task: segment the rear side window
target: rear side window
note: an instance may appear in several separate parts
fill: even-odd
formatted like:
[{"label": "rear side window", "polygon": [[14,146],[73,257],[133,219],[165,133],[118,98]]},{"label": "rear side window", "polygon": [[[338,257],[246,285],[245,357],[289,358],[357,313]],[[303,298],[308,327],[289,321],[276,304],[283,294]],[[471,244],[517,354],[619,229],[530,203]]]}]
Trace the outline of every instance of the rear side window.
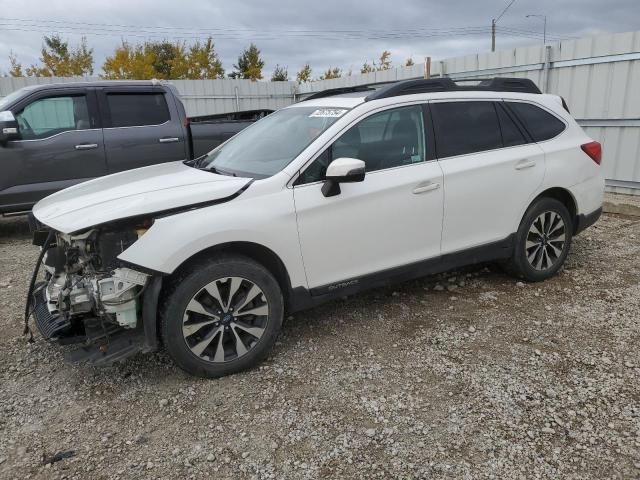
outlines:
[{"label": "rear side window", "polygon": [[158,125],[166,122],[170,119],[170,115],[164,94],[160,93],[107,93],[107,102],[110,113],[112,127],[124,127],[137,126]]},{"label": "rear side window", "polygon": [[511,118],[502,105],[498,104],[496,106],[499,119],[502,135],[504,147],[508,147],[520,145],[527,143],[527,141],[523,134]]},{"label": "rear side window", "polygon": [[509,108],[513,111],[524,126],[533,140],[539,142],[550,139],[560,134],[565,128],[565,124],[553,115],[543,109],[531,104],[518,102],[506,102]]},{"label": "rear side window", "polygon": [[495,149],[502,147],[502,137],[497,115],[493,102],[477,101],[463,102],[440,102],[432,103],[431,107],[436,137],[436,145],[438,157],[442,158]]}]

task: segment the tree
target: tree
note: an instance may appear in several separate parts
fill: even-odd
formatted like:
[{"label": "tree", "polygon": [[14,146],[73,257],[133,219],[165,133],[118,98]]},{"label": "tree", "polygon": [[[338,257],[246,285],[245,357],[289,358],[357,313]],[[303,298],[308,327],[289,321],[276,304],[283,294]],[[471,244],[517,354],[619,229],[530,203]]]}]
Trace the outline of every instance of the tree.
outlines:
[{"label": "tree", "polygon": [[148,42],[146,45],[151,52],[153,59],[153,67],[156,74],[156,78],[163,79],[176,79],[185,78],[188,70],[188,62],[185,43],[178,42],[172,43],[168,41],[162,41],[160,42]]},{"label": "tree", "polygon": [[371,73],[377,71],[381,71],[388,70],[392,68],[391,56],[391,52],[385,49],[381,54],[379,58],[379,64],[374,61],[370,64],[366,61],[363,65],[360,71],[363,74]]},{"label": "tree", "polygon": [[342,75],[342,71],[341,69],[337,67],[333,68],[329,67],[327,71],[322,75],[319,78],[319,80],[326,80],[340,78]]},{"label": "tree", "polygon": [[215,47],[212,38],[208,38],[207,42],[201,45],[199,41],[190,46],[188,56],[188,65],[185,78],[190,79],[217,79],[224,78],[225,71],[214,47]]},{"label": "tree", "polygon": [[281,67],[277,64],[272,75],[271,80],[272,82],[281,81],[287,81],[289,80],[287,67]]},{"label": "tree", "polygon": [[213,41],[210,37],[205,43],[197,42],[187,47],[184,42],[171,43],[166,41],[156,42],[148,42],[138,45],[134,45],[124,42],[115,51],[112,55],[107,57],[103,66],[103,77],[109,79],[211,79],[224,77],[224,70],[215,50]]},{"label": "tree", "polygon": [[361,69],[361,74],[365,74],[374,72],[375,70],[375,63],[374,61],[374,65],[371,65],[367,62],[366,61],[363,65],[363,66]]},{"label": "tree", "polygon": [[107,79],[149,79],[154,78],[158,75],[154,68],[155,60],[155,54],[146,42],[144,45],[132,45],[125,41],[119,46],[112,55],[107,57],[102,68],[104,72],[103,77]]},{"label": "tree", "polygon": [[82,38],[80,44],[74,49],[70,49],[67,41],[65,41],[58,35],[44,36],[44,43],[41,50],[41,66],[33,65],[25,70],[27,75],[48,77],[55,76],[59,77],[82,76],[93,75],[93,49],[88,48],[85,37]]},{"label": "tree", "polygon": [[310,82],[312,79],[312,70],[309,64],[310,63],[306,63],[302,69],[296,74],[296,79],[299,85],[300,84]]},{"label": "tree", "polygon": [[414,65],[415,64],[412,58],[410,57],[406,60],[405,65],[406,67],[410,67]]},{"label": "tree", "polygon": [[382,71],[391,69],[392,63],[390,59],[391,53],[390,51],[386,50],[384,50],[380,56],[379,61],[379,63],[377,69],[378,71]]},{"label": "tree", "polygon": [[262,74],[262,70],[265,64],[260,55],[260,51],[255,44],[251,43],[249,48],[245,49],[241,55],[238,58],[237,64],[233,65],[235,71],[228,75],[231,78],[249,79],[253,81],[259,80],[263,78]]},{"label": "tree", "polygon": [[10,63],[11,67],[9,71],[9,75],[13,77],[22,77],[24,76],[22,68],[22,66],[17,60],[17,58],[13,51],[10,51],[9,58]]}]

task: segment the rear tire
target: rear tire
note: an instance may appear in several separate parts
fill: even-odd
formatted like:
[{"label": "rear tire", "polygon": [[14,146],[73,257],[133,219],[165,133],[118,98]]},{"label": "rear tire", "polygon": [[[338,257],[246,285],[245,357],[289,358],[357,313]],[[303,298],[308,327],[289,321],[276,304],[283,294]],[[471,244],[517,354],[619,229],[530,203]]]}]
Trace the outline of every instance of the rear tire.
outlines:
[{"label": "rear tire", "polygon": [[532,204],[524,215],[516,236],[513,256],[509,263],[509,270],[516,275],[530,282],[542,281],[554,276],[563,265],[570,250],[574,225],[571,215],[565,205],[553,198],[541,198]]},{"label": "rear tire", "polygon": [[161,335],[167,351],[179,367],[192,375],[213,378],[232,374],[255,366],[267,356],[274,344],[281,329],[284,311],[283,296],[278,283],[270,272],[262,265],[247,257],[229,255],[190,267],[172,281],[164,297],[161,313]]}]

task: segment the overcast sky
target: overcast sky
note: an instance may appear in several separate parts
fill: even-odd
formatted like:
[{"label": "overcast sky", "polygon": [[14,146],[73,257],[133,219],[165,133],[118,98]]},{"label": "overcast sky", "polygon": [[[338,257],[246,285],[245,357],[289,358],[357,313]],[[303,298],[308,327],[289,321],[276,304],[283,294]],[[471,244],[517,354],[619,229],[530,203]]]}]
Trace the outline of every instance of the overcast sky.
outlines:
[{"label": "overcast sky", "polygon": [[[436,59],[489,51],[491,19],[499,15],[511,0],[377,0],[373,1],[339,0],[207,0],[111,0],[107,1],[39,0],[0,0],[0,72],[8,70],[8,52],[13,51],[24,66],[37,62],[43,34],[58,32],[74,46],[84,34],[90,46],[94,48],[95,73],[99,74],[105,57],[124,39],[134,43],[150,39],[154,40],[183,38],[188,41],[212,36],[227,72],[231,71],[239,53],[253,40],[260,49],[266,62],[265,73],[269,73],[278,64],[287,66],[291,77],[306,62],[310,63],[316,77],[330,65],[358,72],[363,62],[377,58],[383,49],[391,50],[394,66],[411,56],[419,64],[427,54]],[[550,38],[582,37],[600,33],[640,30],[640,0],[516,0],[498,22],[497,49],[542,42],[543,21],[539,18],[526,18],[527,14],[547,15],[547,30]]]}]

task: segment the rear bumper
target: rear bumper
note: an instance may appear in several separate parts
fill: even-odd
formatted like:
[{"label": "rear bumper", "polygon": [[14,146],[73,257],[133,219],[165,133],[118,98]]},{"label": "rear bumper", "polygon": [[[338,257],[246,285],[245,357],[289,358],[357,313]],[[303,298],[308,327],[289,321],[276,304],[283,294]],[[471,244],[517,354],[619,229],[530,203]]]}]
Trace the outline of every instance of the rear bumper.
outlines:
[{"label": "rear bumper", "polygon": [[575,233],[575,236],[598,221],[602,213],[602,206],[596,210],[588,214],[582,214],[578,215],[577,219],[577,223]]}]

